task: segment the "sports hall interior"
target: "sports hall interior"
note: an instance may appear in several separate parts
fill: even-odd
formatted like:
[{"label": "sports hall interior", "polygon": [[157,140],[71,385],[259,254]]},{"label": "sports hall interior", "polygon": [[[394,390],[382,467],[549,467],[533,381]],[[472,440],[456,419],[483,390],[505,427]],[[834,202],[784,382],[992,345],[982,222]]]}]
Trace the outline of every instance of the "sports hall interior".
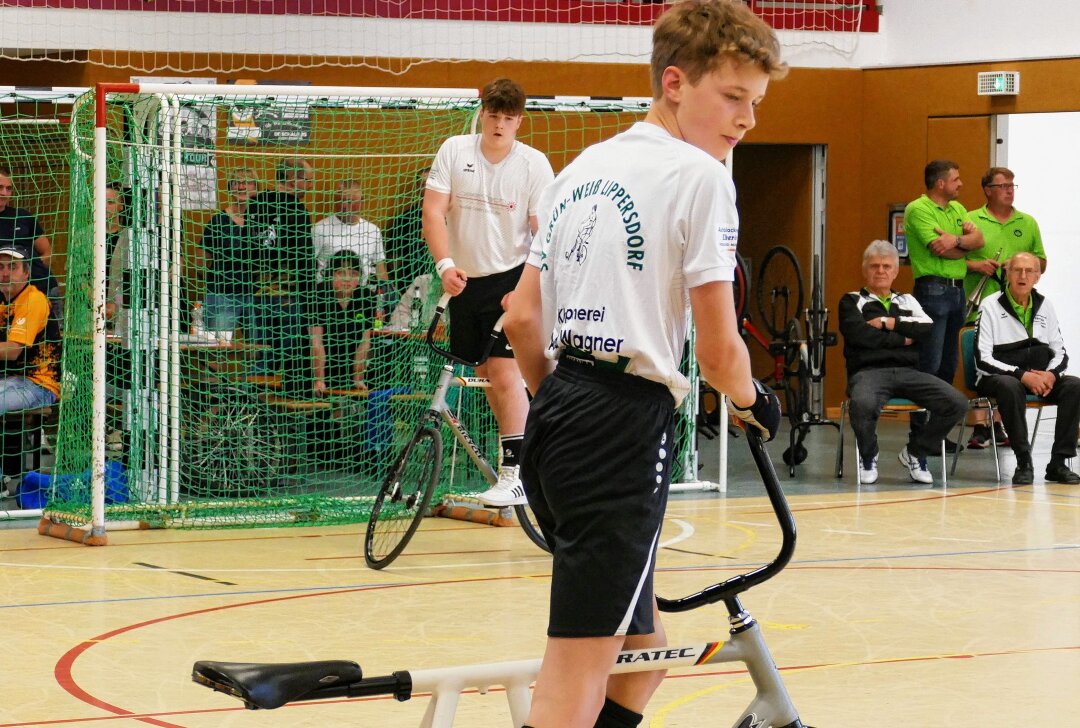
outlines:
[{"label": "sports hall interior", "polygon": [[[0,610],[8,627],[4,677],[0,684],[0,727],[61,725],[254,726],[411,726],[421,723],[426,697],[399,703],[389,697],[319,701],[258,713],[190,682],[191,663],[200,659],[260,662],[353,658],[373,673],[540,656],[551,562],[518,530],[427,518],[405,554],[384,572],[368,570],[360,551],[364,525],[285,529],[116,531],[102,549],[39,536],[29,521],[4,521],[0,533]],[[857,486],[850,453],[841,479],[835,473],[836,433],[831,427],[812,428],[806,442],[810,455],[791,478],[782,462],[786,430],[769,447],[799,530],[799,546],[783,574],[745,594],[805,725],[823,727],[1073,725],[1080,706],[1080,489],[1065,485],[1008,486],[1012,455],[1003,450],[1000,483],[989,451],[965,452],[943,485],[940,458],[931,458],[935,486],[913,486],[891,454],[904,445],[906,421],[882,419],[882,479],[873,486]],[[752,263],[777,243],[789,246],[809,271],[813,237],[813,149],[827,149],[824,231],[824,302],[833,310],[841,294],[861,287],[860,256],[868,241],[888,237],[889,210],[922,194],[923,166],[937,157],[958,161],[966,183],[959,201],[970,210],[984,202],[977,180],[994,161],[999,115],[1080,111],[1080,48],[1071,37],[1080,17],[1072,3],[963,2],[945,10],[932,0],[885,0],[869,58],[794,63],[787,78],[771,84],[754,129],[732,157],[742,225],[740,252]],[[766,562],[776,554],[779,535],[742,435],[727,435],[726,489],[679,492],[669,505],[658,563],[657,590],[666,595],[690,593]],[[640,63],[578,63],[526,60],[426,62],[396,73],[369,66],[317,67],[296,58],[298,71],[245,71],[236,75],[264,81],[299,77],[313,85],[479,88],[496,76],[513,77],[533,96],[649,97],[648,68]],[[736,664],[672,670],[649,707],[643,726],[670,728],[726,724],[753,694],[746,673]],[[3,85],[64,88],[130,80],[122,56],[86,49],[70,61],[0,59]],[[718,605],[664,618],[671,643],[726,639],[726,616]],[[455,726],[511,726],[505,699],[497,689],[465,693]],[[841,346],[828,349],[823,415],[835,419],[846,387]],[[978,96],[978,72],[1019,71],[1023,90],[1016,96]],[[721,480],[720,438],[699,438],[699,478],[711,484]],[[1034,449],[1037,464],[1048,456],[1051,425],[1043,425]],[[1057,249],[1075,247],[1075,239],[1046,241],[1051,270]],[[904,266],[895,288],[911,291],[911,268]],[[171,59],[180,69],[202,59],[182,52]],[[752,348],[755,371],[771,366],[764,352]],[[1073,186],[1076,169],[1062,169],[1058,185]],[[1058,311],[1071,311],[1073,301],[1058,300]]]}]

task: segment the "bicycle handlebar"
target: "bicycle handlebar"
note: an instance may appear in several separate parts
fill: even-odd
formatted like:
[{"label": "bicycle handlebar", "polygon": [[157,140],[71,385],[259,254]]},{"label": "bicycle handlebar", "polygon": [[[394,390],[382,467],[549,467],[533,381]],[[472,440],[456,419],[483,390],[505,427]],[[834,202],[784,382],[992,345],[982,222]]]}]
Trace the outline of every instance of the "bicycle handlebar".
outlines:
[{"label": "bicycle handlebar", "polygon": [[656,596],[658,606],[661,612],[679,612],[688,611],[704,605],[727,600],[775,576],[786,567],[794,552],[796,540],[796,529],[794,519],[769,456],[757,430],[749,426],[746,430],[746,439],[781,529],[782,539],[780,550],[772,562],[745,574],[738,575],[693,594],[677,599],[668,599]]},{"label": "bicycle handlebar", "polygon": [[467,360],[439,347],[435,342],[435,333],[451,297],[450,293],[443,293],[436,305],[435,312],[427,329],[426,340],[428,346],[436,353],[451,361],[473,368],[482,365],[489,357],[492,349],[502,331],[505,313],[499,317],[492,330],[488,341],[481,357],[478,361],[474,362]]}]

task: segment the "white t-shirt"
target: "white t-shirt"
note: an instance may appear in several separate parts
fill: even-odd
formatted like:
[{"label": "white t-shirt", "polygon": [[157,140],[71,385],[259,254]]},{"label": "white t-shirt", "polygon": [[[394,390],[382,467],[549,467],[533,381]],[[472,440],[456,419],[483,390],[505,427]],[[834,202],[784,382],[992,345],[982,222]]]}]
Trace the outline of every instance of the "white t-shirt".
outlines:
[{"label": "white t-shirt", "polygon": [[377,226],[361,217],[356,224],[350,225],[346,224],[336,215],[330,215],[316,224],[312,232],[317,264],[316,281],[323,281],[323,272],[330,258],[337,252],[348,251],[356,253],[362,260],[361,282],[369,281],[374,274],[376,264],[385,260],[385,256],[381,232]]},{"label": "white t-shirt", "polygon": [[541,192],[553,179],[553,171],[546,157],[539,151],[516,140],[508,155],[497,164],[489,163],[480,150],[481,134],[450,137],[443,143],[434,161],[426,184],[427,188],[451,195],[447,219],[450,253],[456,264],[470,276],[486,276],[511,270],[526,261],[532,236],[528,217],[535,215]]},{"label": "white t-shirt", "polygon": [[556,178],[543,195],[538,216],[539,227],[528,262],[540,269],[544,330],[551,331],[547,356],[555,359],[564,348],[602,361],[623,363],[625,372],[667,385],[679,405],[689,389],[688,380],[679,371],[690,318],[689,289],[711,282],[733,280],[739,221],[731,175],[720,162],[655,125],[641,122],[610,139],[589,147]]}]

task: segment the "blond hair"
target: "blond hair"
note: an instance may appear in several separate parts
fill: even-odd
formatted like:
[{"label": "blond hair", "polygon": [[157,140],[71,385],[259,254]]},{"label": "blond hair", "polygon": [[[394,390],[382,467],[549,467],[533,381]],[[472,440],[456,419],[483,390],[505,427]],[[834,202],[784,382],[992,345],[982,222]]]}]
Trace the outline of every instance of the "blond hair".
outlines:
[{"label": "blond hair", "polygon": [[728,59],[738,64],[750,63],[758,67],[773,79],[783,78],[789,67],[780,59],[780,45],[772,29],[739,0],[687,0],[669,8],[657,21],[653,35],[653,46],[650,71],[653,97],[660,98],[662,94],[662,76],[665,69],[674,65],[684,71],[693,85]]}]

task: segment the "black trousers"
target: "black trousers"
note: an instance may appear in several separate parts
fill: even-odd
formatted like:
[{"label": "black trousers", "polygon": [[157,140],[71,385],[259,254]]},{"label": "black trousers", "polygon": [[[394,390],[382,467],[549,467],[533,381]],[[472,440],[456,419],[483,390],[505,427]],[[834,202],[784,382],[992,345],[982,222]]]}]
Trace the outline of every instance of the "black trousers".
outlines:
[{"label": "black trousers", "polygon": [[929,419],[919,428],[914,421],[909,435],[908,450],[912,456],[926,456],[940,451],[940,442],[967,412],[967,401],[958,390],[935,376],[910,367],[862,369],[849,377],[848,390],[851,423],[858,445],[860,457],[868,459],[878,454],[876,426],[883,407],[891,397],[909,399],[929,412]]},{"label": "black trousers", "polygon": [[[976,388],[978,394],[992,398],[996,401],[1005,428],[1008,434],[1013,451],[1017,454],[1030,454],[1031,446],[1026,419],[1026,398],[1029,392],[1019,379],[1009,375],[981,376]],[[1066,375],[1059,379],[1045,400],[1058,407],[1054,441],[1051,453],[1052,459],[1063,461],[1075,456],[1080,415],[1080,381],[1077,377]]]}]

